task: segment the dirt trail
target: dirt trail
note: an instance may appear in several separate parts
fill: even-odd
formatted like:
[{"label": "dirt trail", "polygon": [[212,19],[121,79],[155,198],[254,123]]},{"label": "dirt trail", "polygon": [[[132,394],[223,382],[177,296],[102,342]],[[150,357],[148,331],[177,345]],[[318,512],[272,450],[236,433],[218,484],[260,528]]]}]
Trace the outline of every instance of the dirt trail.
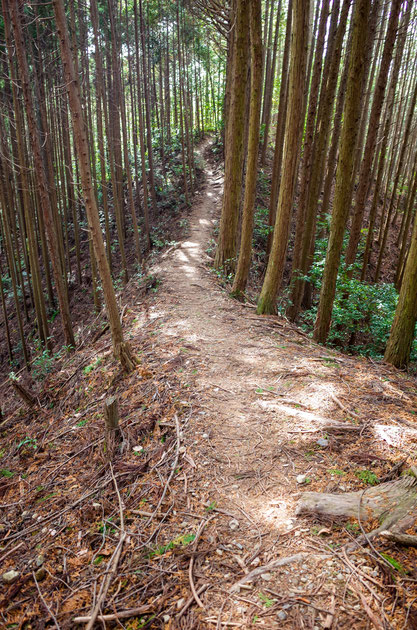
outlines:
[{"label": "dirt trail", "polygon": [[[215,534],[208,537],[214,549],[197,574],[199,584],[210,585],[203,597],[205,610],[199,618],[204,627],[222,626],[253,627],[253,619],[263,627],[311,628],[334,627],[368,628],[369,618],[355,589],[346,596],[346,585],[353,577],[352,569],[326,546],[346,537],[346,531],[295,516],[296,503],[302,489],[341,491],[362,488],[350,458],[369,462],[376,447],[390,470],[393,451],[399,456],[404,445],[403,439],[396,445],[378,441],[372,431],[358,444],[358,434],[353,431],[341,436],[328,435],[326,425],[335,421],[346,421],[348,408],[364,419],[375,417],[374,406],[382,401],[387,412],[398,411],[398,402],[404,394],[397,388],[386,389],[384,374],[395,374],[361,358],[347,357],[312,343],[307,337],[279,317],[257,317],[255,310],[231,299],[210,270],[206,250],[220,212],[223,183],[222,174],[207,163],[205,185],[190,214],[188,237],[173,251],[169,249],[153,270],[163,280],[147,316],[159,324],[156,344],[162,348],[180,344],[181,355],[170,359],[192,392],[191,419],[183,437],[184,457],[192,465],[184,480],[188,508],[195,512],[217,514]],[[243,575],[278,558],[291,556],[304,551],[300,562],[271,571],[267,570],[238,593],[230,594],[230,587]],[[333,610],[338,600],[337,616],[329,617],[323,611]],[[326,532],[326,540],[316,535],[322,530]]]}]

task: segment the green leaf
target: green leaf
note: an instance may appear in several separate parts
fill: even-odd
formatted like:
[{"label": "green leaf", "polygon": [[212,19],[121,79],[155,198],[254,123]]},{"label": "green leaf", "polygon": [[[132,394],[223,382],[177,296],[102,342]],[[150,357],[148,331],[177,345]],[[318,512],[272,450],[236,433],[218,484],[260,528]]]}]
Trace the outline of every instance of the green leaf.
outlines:
[{"label": "green leaf", "polygon": [[387,553],[385,552],[381,552],[381,554],[388,562],[391,566],[399,572],[406,575],[407,571],[401,564],[401,563]]}]

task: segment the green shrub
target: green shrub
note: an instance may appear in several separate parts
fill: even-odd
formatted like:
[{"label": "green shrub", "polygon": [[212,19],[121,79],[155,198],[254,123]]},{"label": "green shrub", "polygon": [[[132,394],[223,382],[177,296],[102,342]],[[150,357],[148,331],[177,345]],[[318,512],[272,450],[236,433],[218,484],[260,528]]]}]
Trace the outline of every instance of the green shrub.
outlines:
[{"label": "green shrub", "polygon": [[[383,356],[393,320],[398,299],[398,294],[393,284],[389,283],[373,284],[362,282],[356,278],[349,279],[342,259],[337,279],[335,300],[333,307],[331,327],[327,344],[344,347],[349,346],[350,351],[359,353],[366,356],[379,357]],[[313,264],[309,274],[304,278],[314,286],[314,300],[312,308],[302,314],[303,327],[307,330],[311,330],[317,315],[318,299],[324,268],[328,238],[317,239]],[[417,342],[413,343],[412,358],[417,358]],[[357,274],[360,267],[359,263],[355,263],[352,267]],[[348,236],[346,234],[344,248],[347,243]],[[327,226],[327,221],[319,229]]]}]

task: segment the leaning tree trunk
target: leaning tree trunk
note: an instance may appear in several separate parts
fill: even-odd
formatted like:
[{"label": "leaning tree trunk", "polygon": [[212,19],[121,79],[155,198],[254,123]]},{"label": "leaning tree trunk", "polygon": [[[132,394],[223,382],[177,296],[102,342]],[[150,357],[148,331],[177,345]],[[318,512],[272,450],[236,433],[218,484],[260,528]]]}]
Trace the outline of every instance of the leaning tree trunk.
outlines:
[{"label": "leaning tree trunk", "polygon": [[102,283],[112,337],[114,355],[126,370],[130,371],[134,368],[136,361],[128,343],[124,341],[121,322],[102,235],[97,204],[92,181],[86,131],[85,129],[77,76],[76,77],[71,50],[67,24],[62,0],[52,0],[64,72],[64,79],[67,87],[74,132],[74,139],[79,165],[83,194],[87,216],[95,253]]}]

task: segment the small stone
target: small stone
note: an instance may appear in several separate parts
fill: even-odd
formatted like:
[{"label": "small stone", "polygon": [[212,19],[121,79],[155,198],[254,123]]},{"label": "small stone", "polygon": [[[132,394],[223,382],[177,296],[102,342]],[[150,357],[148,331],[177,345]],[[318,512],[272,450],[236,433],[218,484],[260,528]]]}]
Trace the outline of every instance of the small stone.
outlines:
[{"label": "small stone", "polygon": [[182,598],[178,600],[176,604],[178,610],[182,608],[185,603],[185,598]]},{"label": "small stone", "polygon": [[13,583],[19,578],[20,574],[18,571],[13,570],[9,570],[2,575],[2,580],[7,584],[11,584]]},{"label": "small stone", "polygon": [[239,527],[239,523],[236,519],[232,519],[229,523],[229,528],[233,531],[238,529]]},{"label": "small stone", "polygon": [[216,549],[216,554],[220,556],[224,555],[223,554],[223,550],[219,549]]},{"label": "small stone", "polygon": [[281,621],[285,621],[287,618],[287,614],[284,610],[280,610],[277,615],[278,617]]},{"label": "small stone", "polygon": [[56,536],[57,532],[58,531],[54,529],[50,529],[50,534],[52,537]]},{"label": "small stone", "polygon": [[40,567],[35,573],[36,580],[38,581],[42,581],[46,576],[46,571],[44,567]]},{"label": "small stone", "polygon": [[207,439],[209,438],[209,434],[205,433],[203,433],[202,436],[202,438]]},{"label": "small stone", "polygon": [[288,603],[287,603],[283,605],[282,608],[283,610],[287,610],[290,609],[292,605]]},{"label": "small stone", "polygon": [[376,577],[378,577],[379,573],[378,570],[374,570],[371,572],[371,576]]},{"label": "small stone", "polygon": [[306,475],[305,474],[301,474],[297,476],[296,479],[297,484],[302,484],[304,483],[306,479]]},{"label": "small stone", "polygon": [[270,581],[272,580],[272,576],[271,573],[263,573],[262,575],[261,573],[261,578],[265,581]]},{"label": "small stone", "polygon": [[344,577],[342,573],[338,573],[337,575],[337,579],[341,581],[345,580],[344,579]]},{"label": "small stone", "polygon": [[324,448],[328,446],[329,442],[329,440],[325,438],[320,438],[317,440],[317,444],[322,447]]},{"label": "small stone", "polygon": [[308,578],[304,576],[303,575],[300,579],[301,582],[306,583],[308,580]]},{"label": "small stone", "polygon": [[44,563],[45,559],[43,555],[41,554],[39,555],[38,555],[35,561],[35,563],[37,567],[41,567]]},{"label": "small stone", "polygon": [[168,623],[170,620],[170,615],[167,615],[167,614],[163,616],[163,619],[164,623]]},{"label": "small stone", "polygon": [[186,448],[185,446],[181,446],[179,449],[179,453],[182,454],[184,454],[186,452]]},{"label": "small stone", "polygon": [[251,563],[252,566],[256,566],[255,567],[260,565],[260,561],[259,557],[256,557]]}]

